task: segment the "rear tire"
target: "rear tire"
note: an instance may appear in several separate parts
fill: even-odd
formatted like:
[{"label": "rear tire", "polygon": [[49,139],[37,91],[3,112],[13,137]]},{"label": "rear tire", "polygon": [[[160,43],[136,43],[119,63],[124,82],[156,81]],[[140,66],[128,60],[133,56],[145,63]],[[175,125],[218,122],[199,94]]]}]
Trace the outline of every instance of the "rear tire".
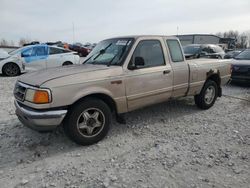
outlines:
[{"label": "rear tire", "polygon": [[4,65],[2,71],[5,76],[7,76],[11,77],[20,75],[21,72],[19,66],[17,64],[13,63],[8,63]]},{"label": "rear tire", "polygon": [[197,106],[198,107],[202,109],[208,109],[213,106],[218,96],[218,87],[217,83],[212,80],[207,80],[202,89],[200,93],[200,94],[194,96],[195,103]]},{"label": "rear tire", "polygon": [[109,130],[111,122],[111,111],[107,104],[101,100],[94,98],[86,98],[73,106],[66,117],[64,124],[64,129],[66,134],[76,143],[82,145],[90,145],[98,142],[104,138],[107,134]]},{"label": "rear tire", "polygon": [[63,63],[62,66],[72,65],[73,63],[69,61],[67,61]]}]

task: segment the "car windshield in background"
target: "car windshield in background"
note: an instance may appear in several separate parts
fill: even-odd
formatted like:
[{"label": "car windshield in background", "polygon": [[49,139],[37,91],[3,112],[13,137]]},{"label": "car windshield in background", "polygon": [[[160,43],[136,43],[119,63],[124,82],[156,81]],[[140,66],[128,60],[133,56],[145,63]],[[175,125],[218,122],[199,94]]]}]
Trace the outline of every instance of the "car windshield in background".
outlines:
[{"label": "car windshield in background", "polygon": [[13,55],[17,54],[22,51],[27,49],[31,46],[26,46],[28,47],[22,47],[17,49],[10,52],[9,51],[9,55]]},{"label": "car windshield in background", "polygon": [[199,52],[200,48],[200,46],[185,46],[183,47],[184,53],[185,54],[195,54]]},{"label": "car windshield in background", "polygon": [[19,48],[19,49],[11,51],[10,53],[9,51],[9,55],[14,55],[18,53],[22,50],[23,50],[23,48]]},{"label": "car windshield in background", "polygon": [[122,63],[123,58],[130,48],[133,42],[133,39],[131,38],[117,38],[115,39],[110,39],[102,41],[99,43],[97,45],[88,56],[85,62],[84,60],[85,65],[86,64],[93,64],[108,65],[106,66],[113,65],[121,65]]},{"label": "car windshield in background", "polygon": [[243,51],[235,57],[235,59],[242,60],[250,60],[250,49],[247,49]]}]

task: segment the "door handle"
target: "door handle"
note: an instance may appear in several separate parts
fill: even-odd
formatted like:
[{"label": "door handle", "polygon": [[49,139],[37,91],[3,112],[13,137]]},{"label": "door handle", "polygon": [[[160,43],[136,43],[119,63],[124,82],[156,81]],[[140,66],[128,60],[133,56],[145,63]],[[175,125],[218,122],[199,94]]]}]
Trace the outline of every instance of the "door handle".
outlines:
[{"label": "door handle", "polygon": [[163,74],[168,74],[172,71],[170,70],[165,70],[164,69]]}]

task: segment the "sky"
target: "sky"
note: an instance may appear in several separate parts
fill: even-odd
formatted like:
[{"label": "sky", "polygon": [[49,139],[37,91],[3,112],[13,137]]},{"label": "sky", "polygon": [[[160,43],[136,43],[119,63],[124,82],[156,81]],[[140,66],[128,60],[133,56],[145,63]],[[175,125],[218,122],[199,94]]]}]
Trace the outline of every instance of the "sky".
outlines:
[{"label": "sky", "polygon": [[211,34],[231,30],[237,30],[240,32],[250,31],[250,0],[153,0],[60,0],[0,0],[0,37],[8,40],[12,40],[16,43],[22,38],[26,38],[30,40],[38,40],[42,42],[52,41],[77,42],[97,42],[103,39],[112,37],[128,35],[153,34],[165,35],[188,34],[200,33],[205,34]]}]

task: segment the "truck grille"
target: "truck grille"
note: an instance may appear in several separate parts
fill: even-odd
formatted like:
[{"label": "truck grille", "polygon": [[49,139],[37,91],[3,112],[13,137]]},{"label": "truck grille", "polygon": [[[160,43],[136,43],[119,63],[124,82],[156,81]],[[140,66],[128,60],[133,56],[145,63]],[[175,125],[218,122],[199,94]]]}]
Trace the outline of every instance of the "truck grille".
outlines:
[{"label": "truck grille", "polygon": [[21,84],[18,82],[17,82],[15,86],[14,93],[14,95],[17,100],[24,101],[25,94],[26,90],[26,87]]}]

